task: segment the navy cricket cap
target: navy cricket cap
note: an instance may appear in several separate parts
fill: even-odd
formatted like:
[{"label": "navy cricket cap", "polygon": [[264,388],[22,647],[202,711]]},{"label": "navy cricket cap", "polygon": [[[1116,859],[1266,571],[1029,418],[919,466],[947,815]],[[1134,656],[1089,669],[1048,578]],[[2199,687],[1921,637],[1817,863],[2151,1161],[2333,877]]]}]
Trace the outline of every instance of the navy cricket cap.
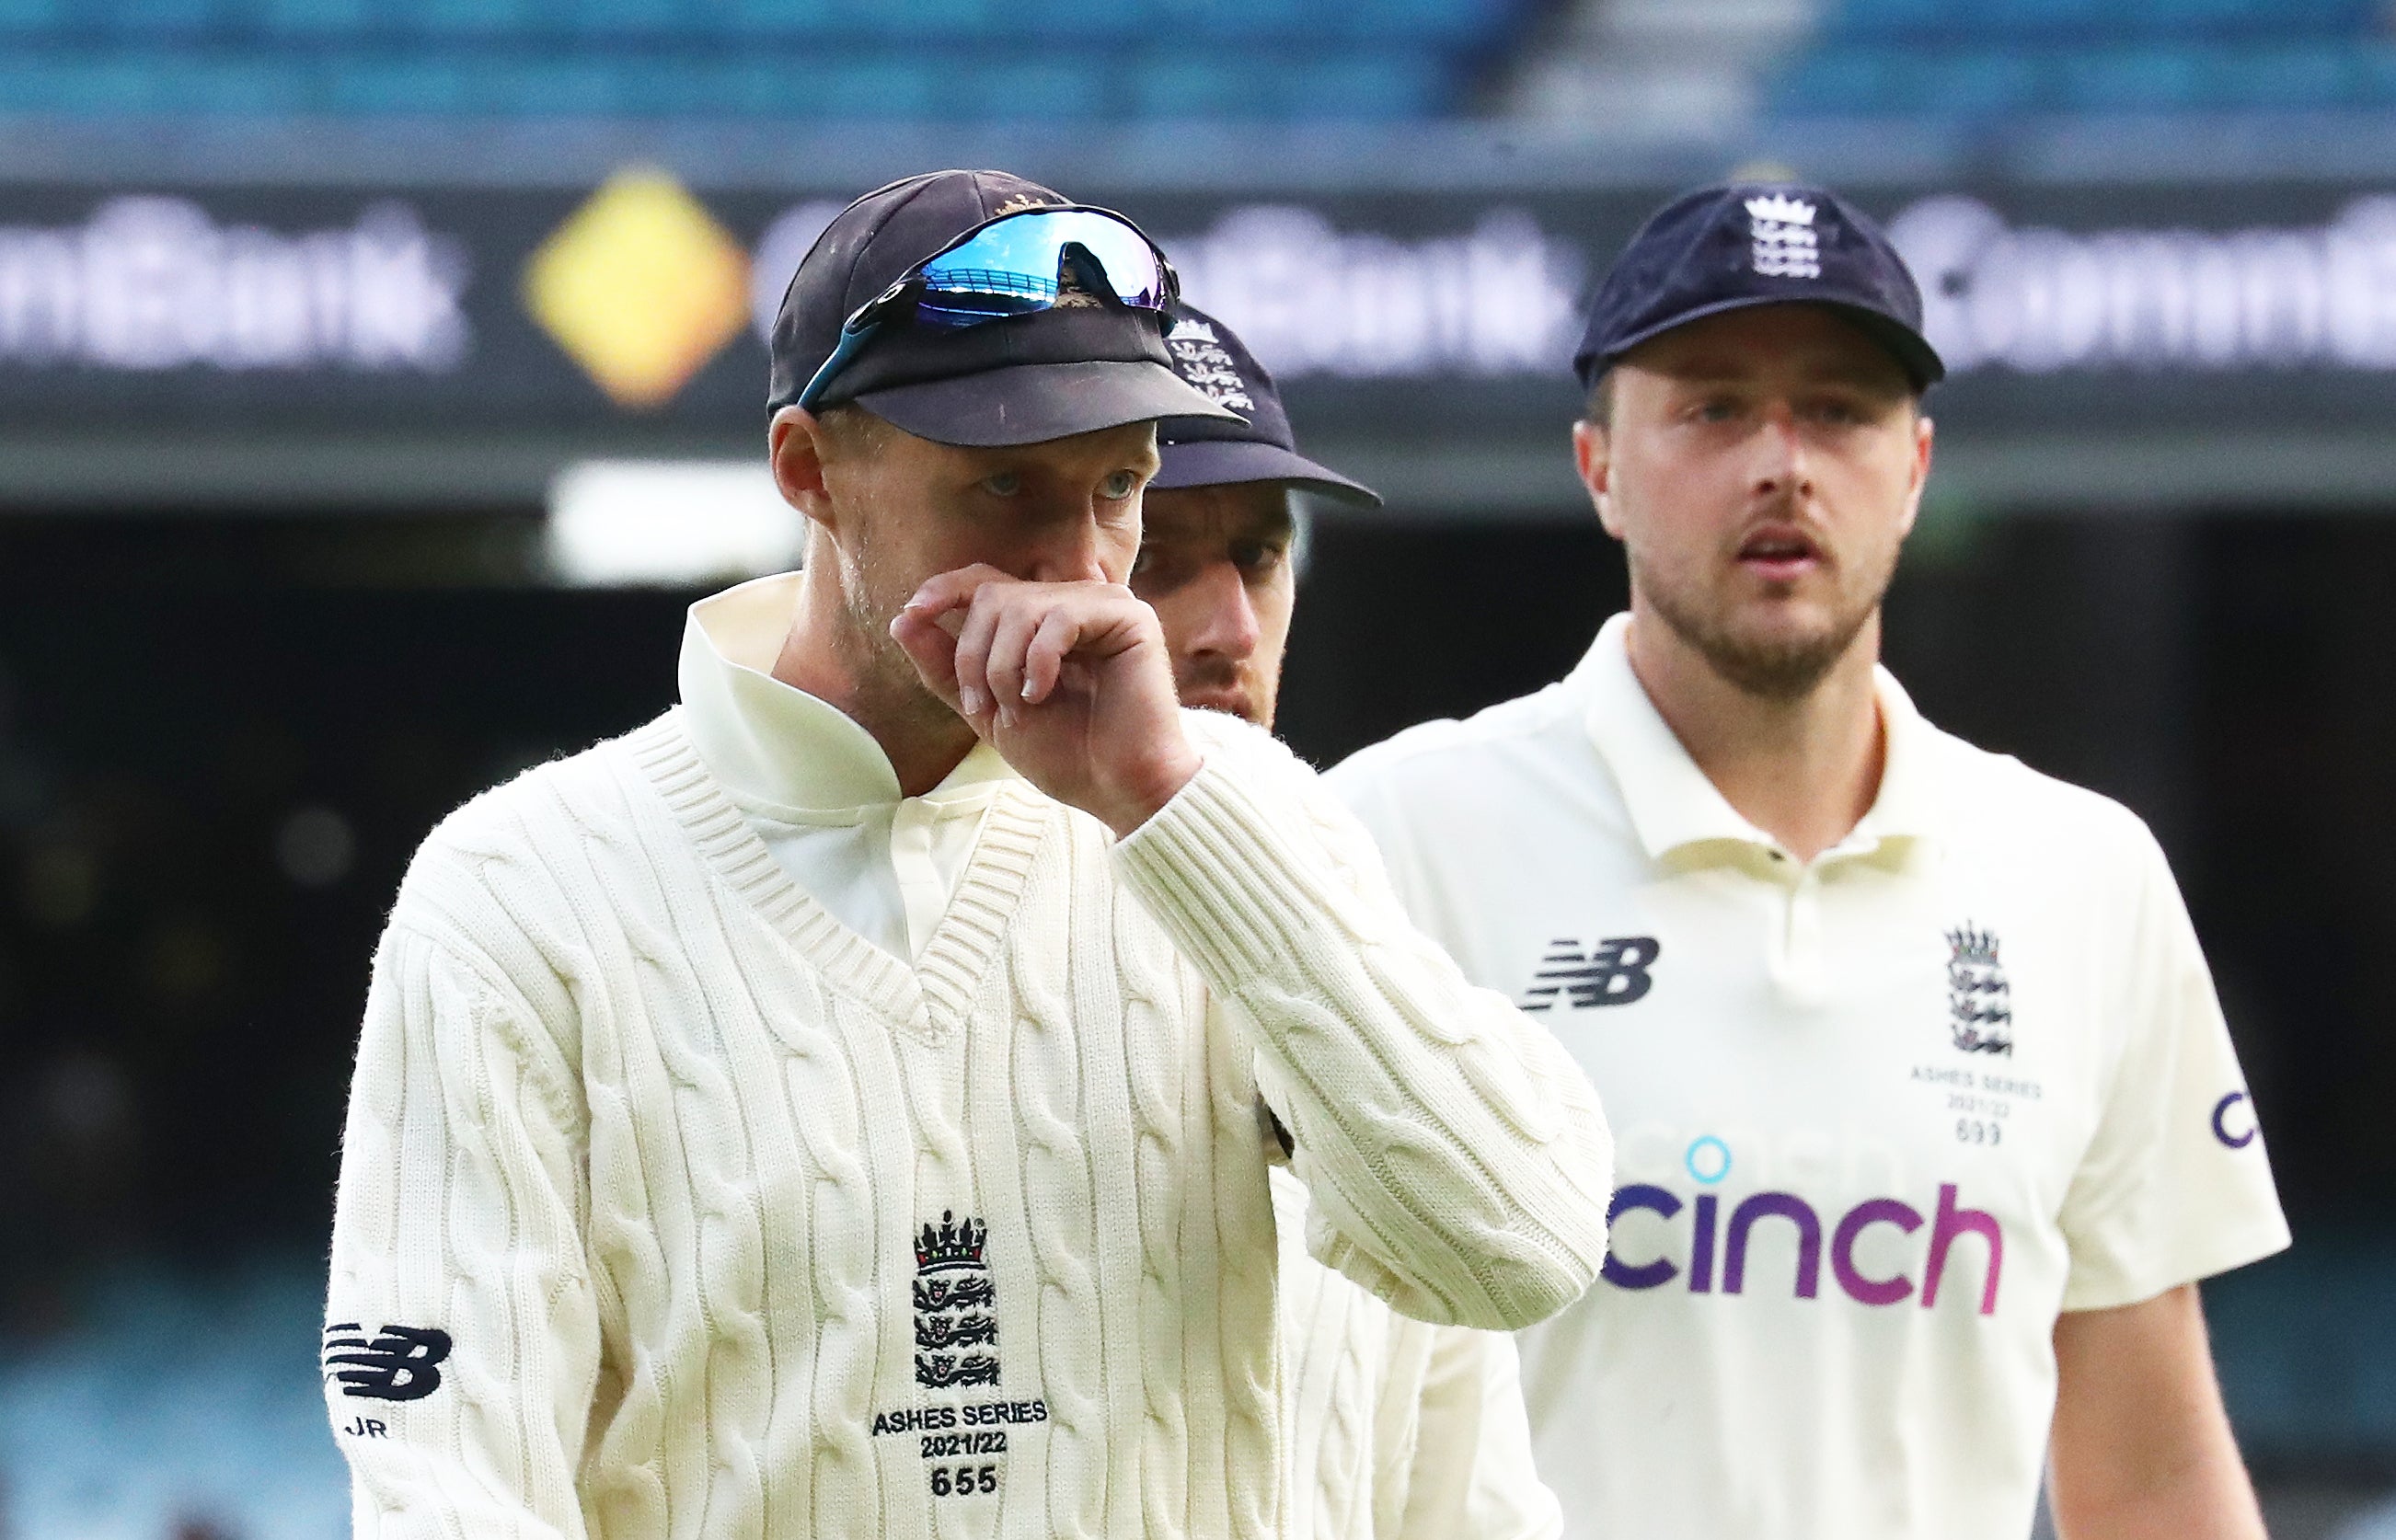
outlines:
[{"label": "navy cricket cap", "polygon": [[1149,485],[1163,490],[1242,483],[1282,482],[1348,503],[1376,508],[1383,500],[1373,490],[1298,454],[1285,410],[1271,376],[1228,326],[1187,303],[1176,301],[1165,341],[1178,377],[1218,406],[1238,413],[1245,421],[1218,418],[1175,418],[1159,423],[1160,471]]},{"label": "navy cricket cap", "polygon": [[1687,323],[1724,312],[1767,304],[1806,302],[1831,306],[1867,332],[1899,363],[1918,393],[1943,378],[1946,366],[1923,334],[1923,302],[1914,278],[1878,226],[1832,192],[1799,183],[1732,183],[1703,188],[1673,199],[1641,226],[1599,287],[1574,366],[1586,389],[1638,345]]},{"label": "navy cricket cap", "polygon": [[[945,331],[894,324],[876,336],[831,380],[819,407],[853,402],[917,437],[952,445],[980,446],[1029,444],[1169,416],[1219,411],[1171,370],[1156,313],[1111,303],[1036,312]],[[946,170],[901,179],[859,197],[831,222],[802,260],[784,295],[770,339],[769,413],[794,402],[838,346],[845,320],[965,232],[1002,214],[1045,206],[1075,206],[1053,190],[1001,171]]]}]

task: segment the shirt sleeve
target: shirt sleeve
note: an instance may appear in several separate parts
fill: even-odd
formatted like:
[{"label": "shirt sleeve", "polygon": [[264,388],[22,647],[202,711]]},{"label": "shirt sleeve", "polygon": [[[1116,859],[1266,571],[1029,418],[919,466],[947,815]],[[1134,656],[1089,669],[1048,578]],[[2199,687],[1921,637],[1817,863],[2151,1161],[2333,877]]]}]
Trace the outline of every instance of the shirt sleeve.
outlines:
[{"label": "shirt sleeve", "polygon": [[2116,996],[2122,1043],[2095,1135],[2067,1193],[2060,1222],[2072,1256],[2061,1308],[2070,1311],[2132,1304],[2282,1250],[2289,1241],[2258,1123],[2192,923],[2160,848],[2141,826],[2136,834],[2135,874]]},{"label": "shirt sleeve", "polygon": [[1209,985],[1211,1008],[1257,1043],[1259,1085],[1295,1140],[1292,1166],[1312,1197],[1309,1251],[1402,1312],[1427,1321],[1510,1330],[1553,1315],[1587,1289],[1603,1257],[1613,1147],[1594,1090],[1561,1045],[1500,994],[1471,986],[1454,962],[1404,917],[1363,826],[1286,750],[1258,730],[1228,720],[1192,726],[1206,757],[1203,769],[1169,803],[1115,848],[1119,870]]},{"label": "shirt sleeve", "polygon": [[1450,1326],[1436,1328],[1422,1387],[1404,1512],[1395,1540],[1556,1540],[1564,1528],[1560,1503],[1537,1474],[1515,1344],[1511,1335]]},{"label": "shirt sleeve", "polygon": [[539,1540],[586,1533],[576,1481],[598,1373],[600,1331],[581,1241],[580,1117],[563,1058],[525,1003],[485,962],[395,923],[377,952],[345,1130],[333,1236],[322,1378],[336,1438],[352,1468],[354,1531],[361,1540],[473,1536]]}]

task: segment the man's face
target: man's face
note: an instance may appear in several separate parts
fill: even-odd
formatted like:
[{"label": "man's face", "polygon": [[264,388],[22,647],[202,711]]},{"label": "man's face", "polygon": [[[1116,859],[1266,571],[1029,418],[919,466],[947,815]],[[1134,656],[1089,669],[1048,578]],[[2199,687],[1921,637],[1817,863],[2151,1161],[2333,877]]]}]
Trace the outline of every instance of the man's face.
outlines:
[{"label": "man's face", "polygon": [[1634,351],[1614,370],[1609,424],[1581,423],[1574,434],[1580,466],[1607,531],[1625,542],[1635,597],[1734,684],[1756,695],[1787,699],[1809,692],[1876,615],[1914,515],[1931,456],[1931,424],[1920,416],[1903,371],[1880,345],[1829,308],[1794,302],[1731,312],[1677,327]]},{"label": "man's face", "polygon": [[1225,710],[1265,727],[1271,725],[1295,596],[1294,526],[1285,485],[1271,482],[1151,491],[1147,495],[1144,534],[1131,578],[1132,591],[1155,610],[1163,626],[1182,705]]},{"label": "man's face", "polygon": [[[1153,424],[1143,422],[1019,447],[973,448],[933,444],[879,420],[849,415],[836,426],[819,422],[813,439],[777,434],[777,470],[788,495],[829,534],[838,559],[848,621],[840,633],[861,686],[896,705],[936,719],[954,717],[926,688],[889,634],[889,623],[925,580],[978,563],[1032,581],[1125,581],[1140,544],[1142,489],[1157,469]],[[817,461],[785,466],[786,456]]]}]

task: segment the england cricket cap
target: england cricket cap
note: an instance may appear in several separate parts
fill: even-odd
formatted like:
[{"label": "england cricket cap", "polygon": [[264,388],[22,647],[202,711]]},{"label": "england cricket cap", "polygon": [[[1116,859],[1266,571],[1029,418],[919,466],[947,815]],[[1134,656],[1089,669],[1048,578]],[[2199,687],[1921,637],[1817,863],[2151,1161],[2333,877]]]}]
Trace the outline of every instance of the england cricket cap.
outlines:
[{"label": "england cricket cap", "polygon": [[1179,378],[1216,405],[1246,418],[1176,418],[1159,423],[1160,472],[1149,485],[1157,490],[1260,482],[1285,482],[1340,501],[1365,507],[1380,506],[1382,498],[1369,488],[1298,454],[1286,413],[1271,375],[1228,326],[1184,302],[1174,304],[1165,342]]},{"label": "england cricket cap", "polygon": [[[829,382],[818,408],[852,402],[919,437],[952,445],[983,446],[1035,443],[1168,416],[1220,413],[1171,369],[1156,313],[1111,302],[1030,314],[944,331],[896,324],[874,336]],[[839,345],[844,322],[957,238],[1000,214],[1072,203],[1049,188],[998,170],[947,170],[896,181],[859,198],[831,222],[801,262],[783,298],[770,339],[769,413],[793,403]]]},{"label": "england cricket cap", "polygon": [[1707,316],[1763,305],[1806,301],[1832,307],[1879,342],[1904,369],[1917,393],[1944,378],[1945,366],[1923,333],[1923,303],[1915,279],[1878,226],[1835,193],[1804,184],[1740,182],[1707,187],[1680,196],[1659,210],[1637,232],[1599,287],[1574,366],[1586,389],[1635,348],[1665,332]]}]

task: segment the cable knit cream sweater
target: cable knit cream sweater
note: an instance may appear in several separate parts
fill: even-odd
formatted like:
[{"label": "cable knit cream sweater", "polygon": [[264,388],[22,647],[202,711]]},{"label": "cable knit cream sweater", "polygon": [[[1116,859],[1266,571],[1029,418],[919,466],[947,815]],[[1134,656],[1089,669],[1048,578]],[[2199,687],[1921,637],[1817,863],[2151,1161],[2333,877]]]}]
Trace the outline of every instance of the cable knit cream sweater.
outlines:
[{"label": "cable knit cream sweater", "polygon": [[1294,1136],[1316,1255],[1415,1317],[1502,1329],[1541,1319],[1577,1296],[1601,1261],[1612,1151],[1593,1094],[1568,1057],[1501,997],[1476,989],[1402,918],[1362,830],[1270,737],[1218,716],[1191,714],[1205,769],[1129,840],[1014,782],[997,799],[949,909],[913,967],[863,941],[791,881],[710,775],[673,711],[644,730],[534,771],[453,815],[417,856],[377,956],[343,1150],[326,1334],[325,1384],[364,1536],[1275,1536],[1285,1523],[1268,1103]]}]

